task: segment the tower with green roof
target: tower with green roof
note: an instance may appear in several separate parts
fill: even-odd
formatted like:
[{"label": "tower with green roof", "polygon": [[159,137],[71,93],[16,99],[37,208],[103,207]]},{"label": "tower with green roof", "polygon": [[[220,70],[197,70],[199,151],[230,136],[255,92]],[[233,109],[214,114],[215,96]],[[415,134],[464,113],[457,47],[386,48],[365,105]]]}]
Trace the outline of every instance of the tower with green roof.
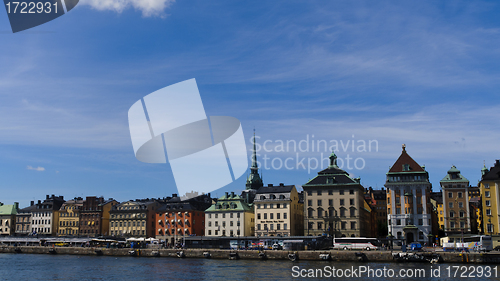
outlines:
[{"label": "tower with green roof", "polygon": [[444,229],[446,235],[461,233],[471,233],[471,219],[469,205],[469,180],[462,175],[454,164],[447,172],[446,176],[440,181],[443,197],[443,207]]}]

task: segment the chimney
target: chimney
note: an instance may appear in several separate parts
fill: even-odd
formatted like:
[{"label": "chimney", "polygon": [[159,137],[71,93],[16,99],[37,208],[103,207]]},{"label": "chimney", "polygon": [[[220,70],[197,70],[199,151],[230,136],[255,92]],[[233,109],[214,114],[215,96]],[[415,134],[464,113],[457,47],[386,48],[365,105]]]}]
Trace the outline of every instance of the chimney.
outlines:
[{"label": "chimney", "polygon": [[500,165],[500,160],[497,159],[495,162],[495,167],[499,167]]},{"label": "chimney", "polygon": [[172,194],[172,198],[178,197],[177,196],[177,194]]},{"label": "chimney", "polygon": [[38,200],[38,204],[41,204],[41,200]]},{"label": "chimney", "polygon": [[268,184],[268,187],[273,187],[273,184]]},{"label": "chimney", "polygon": [[53,194],[50,196],[53,198],[56,196]]},{"label": "chimney", "polygon": [[225,194],[226,200],[229,196],[229,193],[227,192],[225,192]]},{"label": "chimney", "polygon": [[49,195],[46,195],[46,199],[48,200],[49,199]]},{"label": "chimney", "polygon": [[284,186],[284,183],[280,183],[279,185],[282,186]]},{"label": "chimney", "polygon": [[235,196],[234,192],[231,192],[231,198],[234,198]]},{"label": "chimney", "polygon": [[19,202],[14,202],[14,206],[16,210],[19,210]]},{"label": "chimney", "polygon": [[34,205],[34,201],[31,201],[30,204],[30,206],[33,206]]}]

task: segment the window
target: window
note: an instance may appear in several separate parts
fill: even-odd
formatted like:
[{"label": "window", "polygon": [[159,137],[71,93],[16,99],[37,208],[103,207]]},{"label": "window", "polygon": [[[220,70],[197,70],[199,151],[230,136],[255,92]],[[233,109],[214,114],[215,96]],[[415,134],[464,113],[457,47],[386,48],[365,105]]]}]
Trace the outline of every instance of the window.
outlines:
[{"label": "window", "polygon": [[491,206],[490,200],[485,200],[486,207],[487,205],[488,207]]},{"label": "window", "polygon": [[351,222],[351,230],[355,230],[356,228],[356,222]]},{"label": "window", "polygon": [[448,198],[452,198],[453,196],[452,192],[448,192]]},{"label": "window", "polygon": [[492,233],[493,231],[493,224],[487,224],[487,231],[488,233]]},{"label": "window", "polygon": [[270,218],[272,221],[274,214],[273,213],[270,213]]},{"label": "window", "polygon": [[287,208],[287,203],[283,203],[283,208]]},{"label": "window", "polygon": [[332,206],[333,206],[333,199],[329,199],[328,203],[329,201],[329,204],[327,205]]},{"label": "window", "polygon": [[259,224],[257,224],[257,230],[261,230],[261,225]]},{"label": "window", "polygon": [[281,224],[277,224],[277,230],[281,230],[280,229]]},{"label": "window", "polygon": [[396,214],[401,214],[401,208],[397,207],[399,208],[396,208]]},{"label": "window", "polygon": [[322,191],[320,190],[318,190],[317,193],[318,196],[321,196],[322,195]]},{"label": "window", "polygon": [[267,217],[267,213],[264,213],[264,218],[266,221]]},{"label": "window", "polygon": [[484,186],[485,188],[489,188],[489,183],[485,183]]},{"label": "window", "polygon": [[344,204],[344,199],[340,199],[340,205],[343,206]]},{"label": "window", "polygon": [[318,198],[317,203],[318,206],[322,206],[322,201],[323,200],[319,199]]},{"label": "window", "polygon": [[333,195],[333,191],[332,190],[328,190],[328,195]]},{"label": "window", "polygon": [[208,234],[210,237],[211,233],[211,230],[208,230]]},{"label": "window", "polygon": [[398,204],[400,204],[400,197],[396,197],[395,199],[395,203]]},{"label": "window", "polygon": [[318,217],[323,217],[323,209],[319,208],[318,207],[317,213],[318,211]]},{"label": "window", "polygon": [[341,229],[344,230],[346,229],[347,222],[341,222]]},{"label": "window", "polygon": [[287,219],[287,213],[283,213],[283,219]]},{"label": "window", "polygon": [[486,209],[486,215],[491,216],[491,209]]},{"label": "window", "polygon": [[341,217],[345,217],[345,209],[343,208],[341,209],[340,210],[340,215]]},{"label": "window", "polygon": [[315,210],[311,209],[308,209],[308,217],[313,217],[313,211]]},{"label": "window", "polygon": [[454,217],[454,213],[452,210],[449,215],[451,219],[452,218]]},{"label": "window", "polygon": [[356,213],[355,215],[356,211],[355,213],[356,210],[353,208],[351,208],[350,211],[350,215],[351,217],[355,217]]},{"label": "window", "polygon": [[260,209],[261,208],[261,204],[257,204],[257,209]]},{"label": "window", "polygon": [[418,219],[418,225],[423,225],[423,219]]},{"label": "window", "polygon": [[312,196],[312,191],[307,191],[307,195],[310,196]]},{"label": "window", "polygon": [[490,191],[485,191],[485,197],[489,198],[490,196]]},{"label": "window", "polygon": [[417,198],[417,204],[421,204],[421,198],[419,195]]},{"label": "window", "polygon": [[257,219],[261,220],[259,219],[261,219],[261,214],[259,214],[261,213],[257,214]]},{"label": "window", "polygon": [[459,204],[458,202],[459,208],[463,208],[463,202],[459,202]]},{"label": "window", "polygon": [[287,230],[287,225],[286,222],[283,226],[283,230]]},{"label": "window", "polygon": [[457,196],[458,198],[462,198],[463,197],[463,193],[462,192],[458,192]]},{"label": "window", "polygon": [[465,222],[460,222],[460,228],[463,228],[461,229],[465,228]]},{"label": "window", "polygon": [[460,211],[459,213],[459,217],[462,218],[464,217],[464,211]]},{"label": "window", "polygon": [[453,202],[449,202],[449,208],[453,208]]},{"label": "window", "polygon": [[455,228],[455,222],[450,222],[450,228]]},{"label": "window", "polygon": [[344,195],[344,190],[339,190],[339,195]]},{"label": "window", "polygon": [[354,190],[350,189],[352,190],[349,190],[349,194],[353,195],[354,194]]},{"label": "window", "polygon": [[322,229],[322,222],[317,222],[317,229]]},{"label": "window", "polygon": [[350,199],[350,205],[354,205],[354,199]]},{"label": "window", "polygon": [[308,206],[312,206],[312,200],[308,200]]},{"label": "window", "polygon": [[267,204],[263,204],[263,208],[266,209],[267,209]]}]

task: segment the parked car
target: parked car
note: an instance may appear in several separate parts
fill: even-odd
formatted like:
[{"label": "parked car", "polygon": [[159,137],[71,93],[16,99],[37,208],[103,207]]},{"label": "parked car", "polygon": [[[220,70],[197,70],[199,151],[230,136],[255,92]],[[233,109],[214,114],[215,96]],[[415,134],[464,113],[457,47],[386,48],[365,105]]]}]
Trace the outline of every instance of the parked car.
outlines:
[{"label": "parked car", "polygon": [[419,243],[414,243],[416,242],[412,243],[411,242],[410,247],[411,251],[421,251],[422,249],[422,245]]},{"label": "parked car", "polygon": [[500,245],[498,246],[497,246],[492,250],[496,251],[500,251]]},{"label": "parked car", "polygon": [[273,243],[272,249],[275,250],[281,250],[282,248],[283,247],[279,244],[275,243],[274,245]]}]

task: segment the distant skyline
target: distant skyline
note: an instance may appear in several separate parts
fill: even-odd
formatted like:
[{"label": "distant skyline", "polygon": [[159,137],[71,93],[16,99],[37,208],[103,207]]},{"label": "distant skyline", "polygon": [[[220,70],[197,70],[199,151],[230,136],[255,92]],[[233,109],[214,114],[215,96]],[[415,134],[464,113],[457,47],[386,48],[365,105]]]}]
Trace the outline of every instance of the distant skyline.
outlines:
[{"label": "distant skyline", "polygon": [[[480,178],[484,162],[489,169],[499,157],[500,121],[499,105],[500,63],[500,3],[492,1],[420,1],[416,2],[372,1],[264,1],[251,2],[183,0],[126,1],[110,0],[81,0],[81,4],[63,17],[23,32],[12,34],[6,12],[0,12],[0,202],[11,204],[16,201],[23,207],[50,194],[62,195],[66,198],[92,196],[112,197],[119,201],[141,198],[165,197],[177,192],[169,165],[151,165],[135,160],[128,127],[127,112],[133,103],[151,92],[184,80],[196,78],[207,116],[233,116],[241,121],[249,153],[254,127],[261,147],[268,140],[268,152],[259,150],[259,162],[267,157],[295,163],[303,158],[322,160],[332,152],[309,148],[304,151],[279,149],[279,141],[324,140],[328,143],[338,141],[338,159],[363,159],[364,169],[346,169],[354,177],[360,177],[362,186],[380,189],[384,185],[386,173],[399,156],[404,142],[408,154],[428,171],[434,191],[440,190],[439,183],[453,164],[475,186]],[[261,169],[264,183],[303,185],[321,169],[303,169],[300,164],[299,168]],[[245,188],[246,174],[229,185],[212,193],[213,197],[222,196],[225,191],[239,191]],[[345,146],[350,141],[376,141],[378,149],[369,151]]]}]

